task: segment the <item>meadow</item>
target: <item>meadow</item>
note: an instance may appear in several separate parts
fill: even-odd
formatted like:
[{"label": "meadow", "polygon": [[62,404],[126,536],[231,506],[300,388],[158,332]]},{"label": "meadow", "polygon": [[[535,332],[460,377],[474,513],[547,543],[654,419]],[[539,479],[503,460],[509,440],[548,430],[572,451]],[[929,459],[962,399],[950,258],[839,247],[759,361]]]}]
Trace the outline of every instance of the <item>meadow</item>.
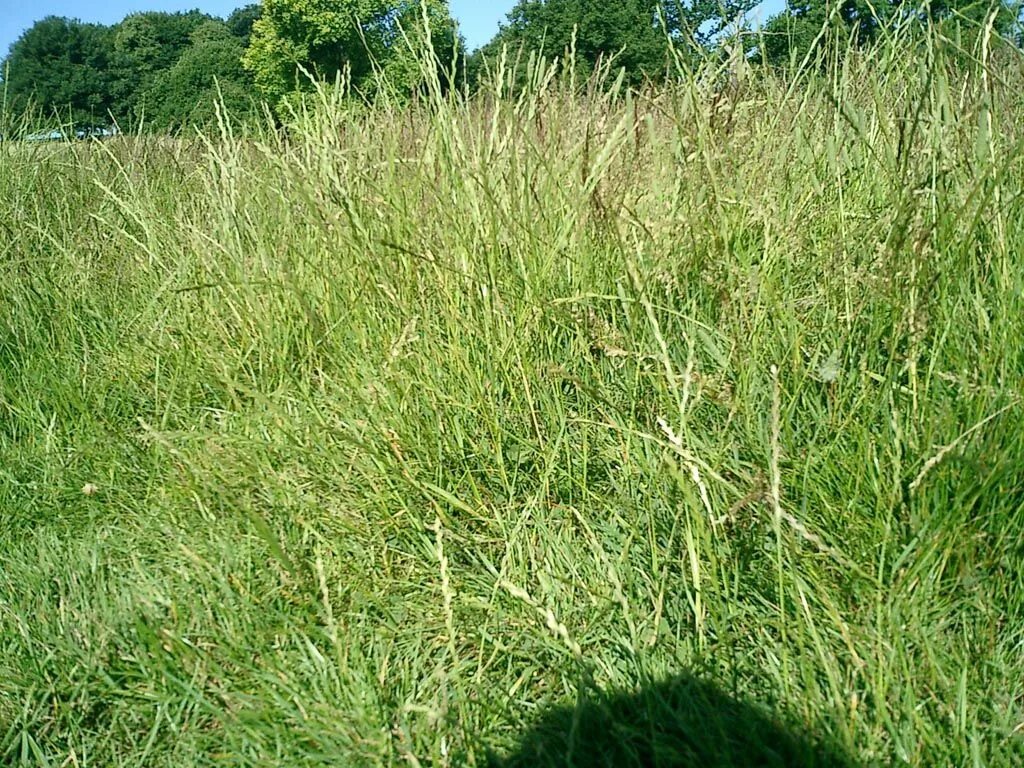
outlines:
[{"label": "meadow", "polygon": [[325,88],[281,130],[223,125],[217,132],[52,145],[0,143],[0,763],[49,766],[619,766],[1018,766],[1024,763],[1024,85],[1021,54],[984,37],[966,44],[934,34],[780,73],[710,60],[664,87],[629,92],[607,71],[585,81],[539,63],[508,63],[471,99],[429,88],[416,103],[359,109]]}]

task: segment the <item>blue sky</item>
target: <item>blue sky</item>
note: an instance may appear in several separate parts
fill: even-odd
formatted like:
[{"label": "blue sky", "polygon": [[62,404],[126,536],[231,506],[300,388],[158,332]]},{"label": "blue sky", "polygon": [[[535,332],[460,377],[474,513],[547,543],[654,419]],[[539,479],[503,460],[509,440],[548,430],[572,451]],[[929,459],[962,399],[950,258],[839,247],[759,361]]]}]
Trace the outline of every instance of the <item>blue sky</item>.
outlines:
[{"label": "blue sky", "polygon": [[[79,19],[86,22],[113,24],[132,12],[148,10],[179,11],[196,8],[215,16],[226,16],[237,7],[246,4],[252,0],[106,0],[102,2],[83,2],[79,0],[0,0],[0,58],[6,56],[10,45],[31,25],[44,17],[53,15]],[[477,47],[491,38],[516,0],[450,0],[453,15],[459,20],[460,27],[470,49]]]}]

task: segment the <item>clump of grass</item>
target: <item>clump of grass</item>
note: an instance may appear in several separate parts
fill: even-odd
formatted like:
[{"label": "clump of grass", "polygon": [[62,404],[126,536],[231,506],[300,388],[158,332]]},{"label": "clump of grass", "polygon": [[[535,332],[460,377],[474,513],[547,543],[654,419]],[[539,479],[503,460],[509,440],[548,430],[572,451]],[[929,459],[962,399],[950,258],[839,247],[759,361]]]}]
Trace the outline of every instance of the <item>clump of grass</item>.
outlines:
[{"label": "clump of grass", "polygon": [[752,76],[716,96],[716,71],[697,71],[656,92],[630,93],[610,83],[572,90],[540,62],[521,75],[499,67],[488,90],[471,99],[435,91],[418,104],[352,112],[334,95],[296,115],[287,137],[270,131],[170,140],[131,138],[58,147],[0,144],[0,197],[5,204],[0,264],[0,746],[3,762],[31,764],[439,765],[586,761],[572,734],[615,732],[616,761],[732,759],[766,739],[806,764],[1017,765],[1024,754],[1022,377],[1024,212],[1019,57],[997,62],[987,45],[954,54],[940,35],[847,57],[830,69]]}]

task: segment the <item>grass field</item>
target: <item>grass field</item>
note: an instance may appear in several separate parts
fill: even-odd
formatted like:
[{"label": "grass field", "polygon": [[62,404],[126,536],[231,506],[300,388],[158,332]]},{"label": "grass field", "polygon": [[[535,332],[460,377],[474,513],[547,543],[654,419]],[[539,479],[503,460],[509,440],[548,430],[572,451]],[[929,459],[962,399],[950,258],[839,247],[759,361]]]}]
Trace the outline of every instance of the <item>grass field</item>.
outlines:
[{"label": "grass field", "polygon": [[509,71],[497,73],[490,91],[468,101],[432,93],[418,106],[354,111],[327,93],[281,137],[270,132],[51,146],[0,144],[0,765],[56,766],[322,765],[1017,766],[1024,764],[1024,86],[1021,56],[981,42],[962,50],[935,36],[792,75],[716,72],[712,63],[663,89],[639,94],[569,83],[535,67],[522,94],[508,94]]}]

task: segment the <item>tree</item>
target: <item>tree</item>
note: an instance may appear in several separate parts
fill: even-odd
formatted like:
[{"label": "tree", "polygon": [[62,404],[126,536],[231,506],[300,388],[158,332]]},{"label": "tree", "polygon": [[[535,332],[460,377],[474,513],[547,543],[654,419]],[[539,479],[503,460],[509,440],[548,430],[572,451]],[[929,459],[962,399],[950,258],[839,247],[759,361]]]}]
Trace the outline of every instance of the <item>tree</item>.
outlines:
[{"label": "tree", "polygon": [[232,35],[240,39],[244,47],[248,46],[254,24],[260,18],[262,9],[260,4],[250,4],[234,10],[227,18],[225,22]]},{"label": "tree", "polygon": [[451,70],[456,54],[464,47],[458,35],[447,1],[422,3],[417,0],[408,0],[400,3],[392,3],[392,14],[381,27],[382,37],[376,60],[385,62],[379,72],[379,81],[371,82],[367,92],[373,93],[383,87],[406,92],[424,84],[422,68],[428,46],[433,53],[440,85],[446,88],[450,85]]},{"label": "tree", "polygon": [[687,44],[694,45],[698,50],[710,48],[730,26],[741,25],[747,14],[759,4],[759,0],[748,2],[741,0],[692,0],[686,2],[681,0],[665,0],[661,3],[667,29],[677,42],[685,47]]},{"label": "tree", "polygon": [[829,42],[829,37],[820,35],[827,25],[831,28],[831,39],[839,38],[844,45],[848,41],[855,47],[863,46],[873,41],[880,27],[879,11],[884,13],[888,10],[884,4],[878,4],[873,8],[864,0],[844,0],[837,6],[826,0],[799,0],[789,4],[786,10],[770,19],[762,30],[765,58],[774,65],[783,65],[796,58],[796,64],[809,52],[817,39],[819,45]]},{"label": "tree", "polygon": [[147,112],[146,96],[153,87],[159,73],[170,69],[192,44],[192,35],[199,26],[215,19],[198,11],[182,13],[148,12],[131,14],[113,27],[112,84],[115,113],[122,120],[140,120]]},{"label": "tree", "polygon": [[[381,84],[377,75],[382,70],[388,77],[392,86],[404,89],[413,87],[420,78],[414,54],[406,44],[403,32],[415,46],[427,42],[420,0],[391,1],[383,0],[264,0],[261,17],[254,23],[249,46],[242,61],[261,92],[271,103],[278,104],[289,93],[311,88],[306,73],[331,83],[341,71],[348,71],[354,88],[369,95]],[[451,49],[455,31],[446,0],[425,0],[426,15],[435,49]]]},{"label": "tree", "polygon": [[574,44],[577,68],[586,73],[600,61],[615,55],[618,64],[626,69],[627,79],[634,84],[648,77],[658,79],[664,74],[667,61],[668,39],[658,25],[657,3],[650,0],[623,0],[613,3],[596,0],[520,0],[508,14],[508,22],[481,52],[486,57],[495,56],[504,47],[535,52],[549,58],[561,56]]},{"label": "tree", "polygon": [[26,109],[31,103],[49,117],[55,112],[64,118],[93,125],[107,123],[111,103],[108,65],[111,51],[111,42],[108,28],[65,18],[50,16],[38,22],[25,32],[11,47],[9,56],[2,68],[7,74],[6,86],[11,105],[16,110]]},{"label": "tree", "polygon": [[218,20],[209,20],[196,27],[191,36],[192,43],[171,67],[156,74],[152,85],[145,95],[151,126],[161,130],[179,130],[188,125],[204,126],[213,123],[216,114],[215,105],[220,100],[231,117],[242,118],[252,114],[254,106],[251,94],[251,80],[240,62],[245,48],[226,23]]},{"label": "tree", "polygon": [[494,57],[504,46],[538,52],[548,57],[562,56],[574,43],[577,60],[576,67],[586,72],[603,60],[615,55],[618,66],[625,67],[627,82],[635,85],[647,79],[661,80],[666,70],[670,41],[685,50],[696,44],[709,44],[731,23],[740,18],[757,3],[752,0],[696,0],[685,3],[678,0],[619,0],[613,3],[602,0],[520,0],[508,15],[508,22],[480,52],[483,57]]},{"label": "tree", "polygon": [[[768,63],[778,66],[801,61],[818,41],[818,46],[850,43],[854,47],[864,47],[876,39],[883,25],[891,21],[908,21],[920,24],[921,28],[931,25],[951,26],[965,22],[970,27],[980,29],[992,12],[996,11],[995,30],[1006,35],[1011,34],[1019,14],[1019,4],[995,0],[927,0],[923,3],[900,0],[872,3],[867,0],[843,0],[837,5],[834,0],[800,0],[790,3],[784,11],[770,19],[763,29],[764,52]],[[827,27],[831,27],[826,35],[819,34]]]}]

